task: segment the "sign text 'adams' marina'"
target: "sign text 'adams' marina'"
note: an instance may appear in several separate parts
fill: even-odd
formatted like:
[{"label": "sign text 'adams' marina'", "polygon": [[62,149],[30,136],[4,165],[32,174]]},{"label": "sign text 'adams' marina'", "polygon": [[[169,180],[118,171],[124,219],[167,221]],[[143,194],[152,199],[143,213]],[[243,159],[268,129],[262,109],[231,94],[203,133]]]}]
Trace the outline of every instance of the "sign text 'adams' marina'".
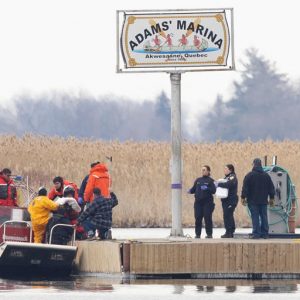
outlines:
[{"label": "sign text 'adams' marina'", "polygon": [[216,12],[191,12],[182,14],[178,13],[154,14],[125,14],[122,30],[121,39],[121,50],[126,68],[181,67],[222,66],[226,66],[230,47],[230,33],[225,11],[220,11]]}]

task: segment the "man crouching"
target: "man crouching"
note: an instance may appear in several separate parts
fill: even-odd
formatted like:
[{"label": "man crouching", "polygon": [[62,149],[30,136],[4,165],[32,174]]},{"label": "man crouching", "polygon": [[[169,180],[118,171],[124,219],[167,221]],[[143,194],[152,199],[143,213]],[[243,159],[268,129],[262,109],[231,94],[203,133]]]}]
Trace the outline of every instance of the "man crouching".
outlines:
[{"label": "man crouching", "polygon": [[111,198],[104,198],[101,194],[100,188],[94,188],[93,192],[94,196],[94,200],[86,210],[79,216],[78,220],[78,224],[81,224],[84,228],[85,232],[87,232],[87,238],[90,239],[94,238],[96,229],[99,233],[99,237],[103,240],[104,239],[108,239],[111,226],[112,226],[112,209],[118,204],[118,200],[115,194],[111,192],[110,194]]}]

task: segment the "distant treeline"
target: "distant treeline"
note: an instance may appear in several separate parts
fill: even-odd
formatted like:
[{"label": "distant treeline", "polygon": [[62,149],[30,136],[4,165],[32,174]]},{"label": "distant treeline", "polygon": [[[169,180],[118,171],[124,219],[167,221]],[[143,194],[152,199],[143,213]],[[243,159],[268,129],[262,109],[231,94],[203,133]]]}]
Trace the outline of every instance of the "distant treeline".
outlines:
[{"label": "distant treeline", "polygon": [[141,103],[126,99],[110,96],[97,99],[90,96],[86,96],[74,97],[68,94],[50,95],[36,99],[32,99],[26,96],[20,97],[14,102],[15,110],[14,114],[0,107],[0,133],[5,133],[21,135],[25,133],[29,133],[52,136],[56,135],[64,137],[71,136],[82,138],[93,138],[107,140],[118,140],[122,141],[127,140],[156,140],[160,141],[169,139],[170,131],[170,109],[169,100],[163,92],[155,101],[145,101]]},{"label": "distant treeline", "polygon": [[299,121],[300,109],[300,91],[298,87],[290,82],[286,75],[278,73],[274,65],[269,61],[263,57],[258,55],[256,50],[252,50],[247,51],[247,58],[243,65],[244,67],[241,73],[241,80],[234,82],[234,92],[233,97],[224,103],[222,95],[218,96],[215,103],[205,117],[206,123],[201,122],[202,130],[202,139],[208,141],[224,140],[227,141],[242,141],[248,139],[255,141],[265,139],[282,140],[287,139],[300,140],[300,125]]},{"label": "distant treeline", "polygon": [[[51,94],[33,99],[28,96],[20,96],[12,102],[15,108],[13,113],[6,109],[0,107],[0,134],[5,133],[21,135],[25,133],[30,133],[43,135],[74,136],[80,138],[94,138],[106,140],[130,140],[142,141],[149,140],[166,141],[170,139],[170,100],[163,91],[154,101],[146,101],[139,103],[131,99],[125,99],[115,96],[97,98],[81,95],[76,97],[66,94]],[[207,112],[199,118],[198,129],[187,127],[183,115],[183,136],[186,140],[197,141],[214,141],[218,140],[231,141],[241,141],[249,139],[255,141],[269,138],[274,140],[295,139],[300,139],[300,125],[298,121],[300,113],[300,93],[296,86],[291,83],[285,75],[278,72],[272,63],[252,49],[247,51],[239,81],[233,82],[234,88],[233,96],[225,101],[222,95],[218,95],[217,99],[211,107],[207,107]],[[191,135],[195,132],[199,132],[199,135]]]}]

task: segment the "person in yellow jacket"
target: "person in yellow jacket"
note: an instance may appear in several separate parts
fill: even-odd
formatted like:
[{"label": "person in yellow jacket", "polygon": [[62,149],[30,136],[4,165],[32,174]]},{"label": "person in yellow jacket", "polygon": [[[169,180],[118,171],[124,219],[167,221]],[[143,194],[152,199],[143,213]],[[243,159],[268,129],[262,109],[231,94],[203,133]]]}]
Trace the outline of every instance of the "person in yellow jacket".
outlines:
[{"label": "person in yellow jacket", "polygon": [[29,205],[28,210],[30,214],[34,236],[34,243],[42,243],[43,241],[46,228],[48,221],[50,218],[50,212],[58,210],[59,204],[51,200],[47,196],[47,190],[43,187],[41,187],[38,192],[38,196],[33,199]]}]

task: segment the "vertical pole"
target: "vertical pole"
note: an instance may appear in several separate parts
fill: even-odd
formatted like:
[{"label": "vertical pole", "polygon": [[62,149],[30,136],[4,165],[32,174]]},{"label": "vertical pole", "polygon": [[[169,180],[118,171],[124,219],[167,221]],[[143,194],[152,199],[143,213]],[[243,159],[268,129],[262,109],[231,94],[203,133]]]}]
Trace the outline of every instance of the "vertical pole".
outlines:
[{"label": "vertical pole", "polygon": [[183,236],[182,225],[182,186],[181,145],[181,73],[170,73],[171,87],[171,146],[172,150],[171,155],[171,178],[172,182],[171,186],[172,192],[172,225],[171,236]]}]

